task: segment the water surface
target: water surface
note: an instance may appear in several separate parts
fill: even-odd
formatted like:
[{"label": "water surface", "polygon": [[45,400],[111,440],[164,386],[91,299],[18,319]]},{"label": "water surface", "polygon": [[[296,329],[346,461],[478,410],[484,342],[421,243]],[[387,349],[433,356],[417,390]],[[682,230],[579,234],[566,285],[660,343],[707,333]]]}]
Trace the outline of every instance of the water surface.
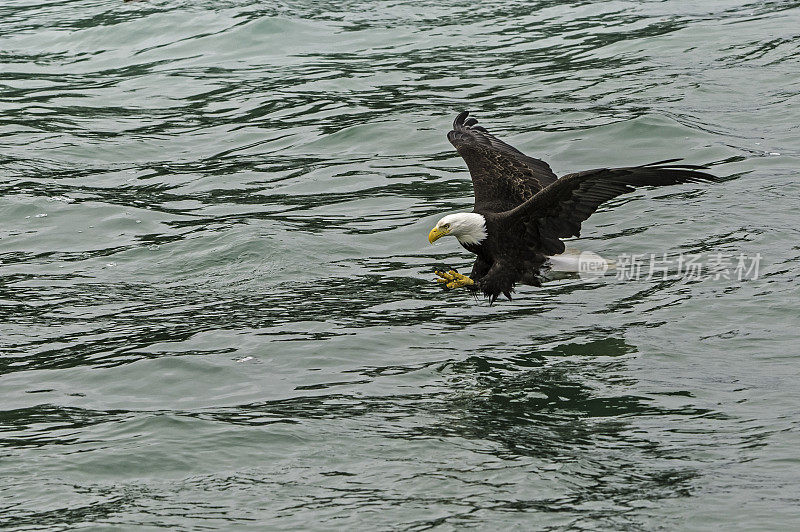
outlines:
[{"label": "water surface", "polygon": [[[250,1],[201,2],[41,1],[13,0],[0,6],[0,152],[0,527],[11,530],[116,529],[460,529],[787,530],[800,525],[800,354],[798,350],[798,159],[800,155],[800,1],[604,2]],[[490,306],[465,292],[443,293],[432,281],[434,268],[468,268],[472,258],[450,238],[430,246],[425,235],[441,215],[471,208],[472,187],[464,164],[444,137],[456,112],[468,108],[492,131],[528,154],[548,160],[557,173],[681,157],[731,178],[715,186],[689,185],[625,195],[591,218],[570,246],[612,257],[633,253],[763,255],[759,279],[559,279],[540,288],[520,287],[514,300]]]}]

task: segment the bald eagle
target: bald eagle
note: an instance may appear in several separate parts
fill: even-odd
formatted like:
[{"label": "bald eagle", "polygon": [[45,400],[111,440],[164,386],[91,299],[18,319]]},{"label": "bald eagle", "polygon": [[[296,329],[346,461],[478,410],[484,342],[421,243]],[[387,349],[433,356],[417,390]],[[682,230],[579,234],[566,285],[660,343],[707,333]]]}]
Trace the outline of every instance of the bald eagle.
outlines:
[{"label": "bald eagle", "polygon": [[566,247],[560,239],[579,236],[581,225],[604,202],[642,186],[660,186],[691,182],[718,181],[716,176],[701,171],[705,166],[672,164],[682,159],[671,159],[634,167],[594,169],[557,177],[546,162],[527,156],[492,135],[465,111],[457,116],[447,137],[467,164],[473,183],[475,200],[473,212],[452,214],[441,218],[428,235],[431,244],[445,235],[455,236],[463,247],[477,256],[470,275],[466,276],[455,271],[437,272],[439,282],[448,288],[466,287],[481,292],[493,302],[502,294],[510,299],[516,283],[540,286],[540,270],[549,257],[563,253]]}]

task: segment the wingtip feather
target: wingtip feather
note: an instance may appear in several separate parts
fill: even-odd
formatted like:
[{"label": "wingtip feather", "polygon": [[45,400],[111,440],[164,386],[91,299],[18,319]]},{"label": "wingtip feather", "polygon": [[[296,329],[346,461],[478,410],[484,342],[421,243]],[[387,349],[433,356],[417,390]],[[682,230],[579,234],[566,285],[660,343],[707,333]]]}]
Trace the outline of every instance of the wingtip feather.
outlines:
[{"label": "wingtip feather", "polygon": [[464,123],[469,115],[469,111],[465,110],[465,111],[460,112],[455,119],[453,123],[453,129],[459,129],[462,125],[463,127]]}]

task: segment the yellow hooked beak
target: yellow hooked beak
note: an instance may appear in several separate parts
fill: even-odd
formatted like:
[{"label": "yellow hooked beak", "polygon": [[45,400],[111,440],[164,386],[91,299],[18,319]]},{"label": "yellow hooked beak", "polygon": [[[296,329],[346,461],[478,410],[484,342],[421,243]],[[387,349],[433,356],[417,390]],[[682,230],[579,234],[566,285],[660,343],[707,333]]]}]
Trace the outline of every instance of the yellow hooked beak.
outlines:
[{"label": "yellow hooked beak", "polygon": [[450,233],[450,229],[448,227],[447,229],[440,227],[434,227],[430,232],[428,236],[429,241],[431,244],[440,238]]}]

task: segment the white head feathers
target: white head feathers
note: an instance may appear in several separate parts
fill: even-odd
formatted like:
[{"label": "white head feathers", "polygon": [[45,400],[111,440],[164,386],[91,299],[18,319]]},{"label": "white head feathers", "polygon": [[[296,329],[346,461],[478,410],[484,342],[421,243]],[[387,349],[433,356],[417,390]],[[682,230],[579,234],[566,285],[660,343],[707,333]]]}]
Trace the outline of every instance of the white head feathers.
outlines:
[{"label": "white head feathers", "polygon": [[485,219],[482,215],[475,213],[456,213],[441,218],[437,224],[434,230],[439,232],[440,236],[449,235],[454,236],[463,244],[477,244],[484,240],[487,236]]}]

